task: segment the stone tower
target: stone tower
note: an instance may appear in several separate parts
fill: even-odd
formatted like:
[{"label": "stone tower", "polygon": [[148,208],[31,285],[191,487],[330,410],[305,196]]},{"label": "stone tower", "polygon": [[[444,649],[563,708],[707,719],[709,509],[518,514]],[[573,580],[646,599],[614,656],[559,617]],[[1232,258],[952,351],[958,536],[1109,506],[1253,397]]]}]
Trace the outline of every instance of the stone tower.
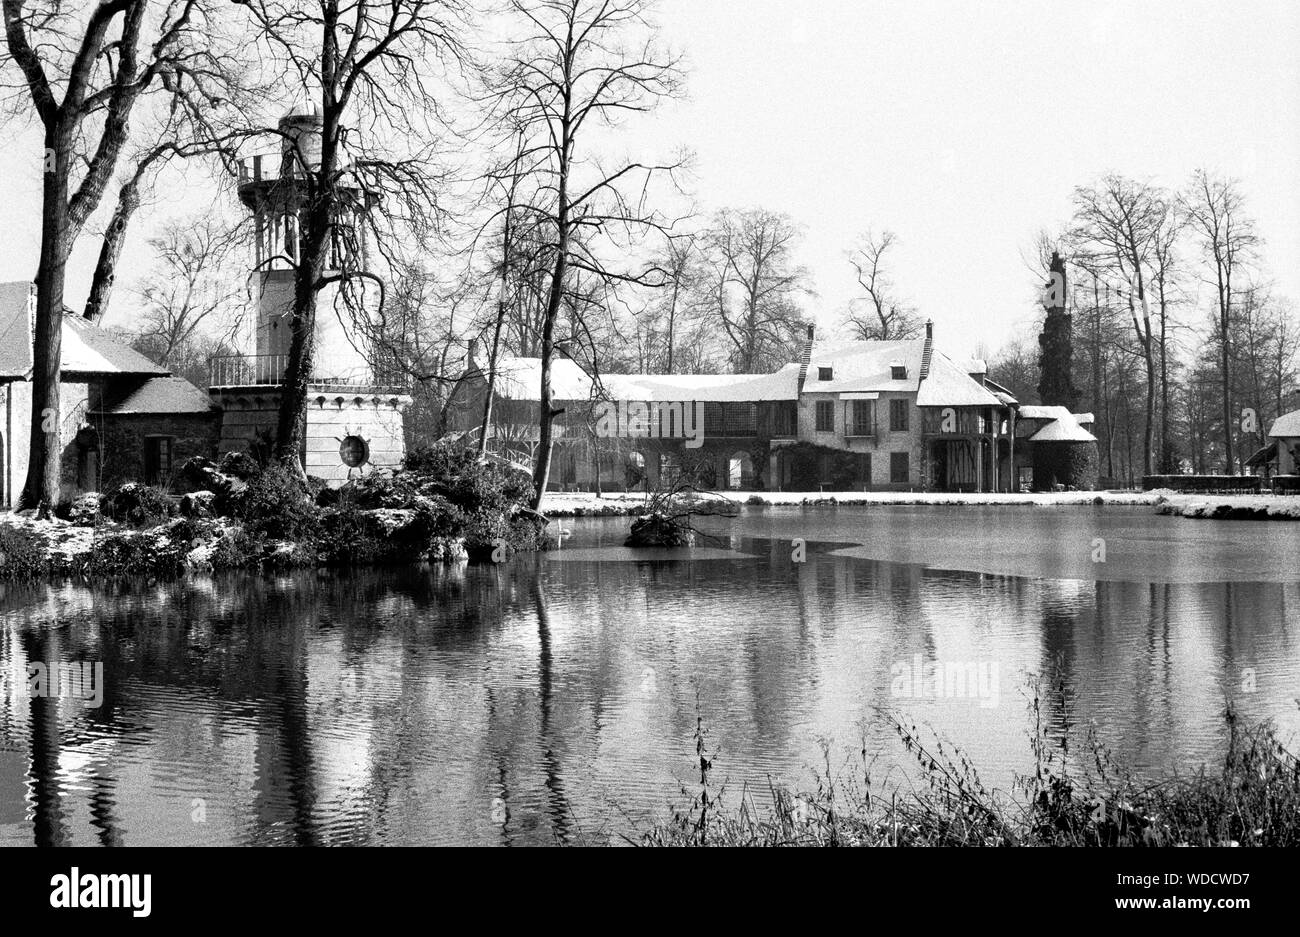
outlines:
[{"label": "stone tower", "polygon": [[[293,109],[279,121],[279,150],[240,161],[239,198],[253,214],[255,247],[248,290],[256,305],[250,353],[214,358],[211,364],[210,394],[223,411],[220,451],[251,451],[261,458],[272,446],[290,345],[295,279],[309,173],[319,169],[322,121],[317,109],[307,104]],[[357,317],[376,311],[345,308],[337,281],[318,291],[312,375],[309,381],[302,456],[307,474],[335,485],[378,468],[397,467],[405,453],[403,419],[411,400],[399,380],[378,378],[372,367],[366,330],[357,328]],[[367,270],[367,249],[361,234],[352,244],[337,240],[332,246],[327,277],[345,266],[352,270]],[[372,206],[373,194],[355,188],[343,190],[342,201],[358,210]],[[379,297],[373,286],[365,292]],[[366,226],[349,226],[360,233]]]},{"label": "stone tower", "polygon": [[1064,261],[1057,252],[1053,252],[1049,268],[1050,277],[1043,294],[1043,301],[1046,311],[1043,329],[1039,337],[1040,351],[1040,378],[1038,388],[1042,405],[1060,405],[1074,412],[1078,404],[1079,393],[1072,383],[1072,316],[1067,310],[1067,283]]}]

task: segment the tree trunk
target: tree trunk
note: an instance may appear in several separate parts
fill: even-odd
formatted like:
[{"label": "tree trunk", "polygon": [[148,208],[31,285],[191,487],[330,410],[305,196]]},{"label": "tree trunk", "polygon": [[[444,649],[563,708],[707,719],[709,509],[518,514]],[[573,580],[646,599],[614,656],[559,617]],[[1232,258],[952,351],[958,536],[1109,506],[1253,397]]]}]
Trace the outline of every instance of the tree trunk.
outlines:
[{"label": "tree trunk", "polygon": [[104,236],[83,315],[91,323],[99,323],[108,308],[115,279],[116,268],[131,219],[140,202],[138,179],[132,178],[121,186],[118,202]]},{"label": "tree trunk", "polygon": [[497,306],[497,315],[494,327],[493,337],[489,360],[489,372],[484,404],[479,446],[479,457],[486,456],[488,435],[490,426],[497,374],[497,365],[502,325],[505,315],[504,282],[503,284],[503,295]]},{"label": "tree trunk", "polygon": [[1233,454],[1231,388],[1230,381],[1230,348],[1229,341],[1230,311],[1230,295],[1220,275],[1219,291],[1220,311],[1220,324],[1222,384],[1223,388],[1222,411],[1224,439],[1225,447],[1224,456],[1225,474],[1234,474]]},{"label": "tree trunk", "polygon": [[563,295],[567,263],[568,228],[567,207],[562,193],[559,217],[560,222],[556,259],[541,336],[541,370],[539,400],[539,441],[534,476],[535,493],[532,504],[533,510],[540,511],[548,482],[553,438],[553,410],[551,380],[551,366],[554,353],[554,331]]},{"label": "tree trunk", "polygon": [[319,246],[309,249],[308,257],[301,261],[295,275],[295,309],[291,324],[291,341],[278,414],[276,442],[277,460],[294,469],[299,476],[306,477],[301,451],[303,442],[302,427],[308,387],[314,363],[315,322],[317,302],[317,283],[323,272],[324,256]]},{"label": "tree trunk", "polygon": [[19,508],[38,507],[43,517],[57,504],[61,480],[60,397],[61,344],[66,265],[71,247],[68,201],[68,154],[71,146],[61,146],[57,130],[46,130],[45,147],[56,154],[54,170],[44,173],[41,242],[36,282],[37,297],[33,345],[32,396],[28,472],[19,501]]}]

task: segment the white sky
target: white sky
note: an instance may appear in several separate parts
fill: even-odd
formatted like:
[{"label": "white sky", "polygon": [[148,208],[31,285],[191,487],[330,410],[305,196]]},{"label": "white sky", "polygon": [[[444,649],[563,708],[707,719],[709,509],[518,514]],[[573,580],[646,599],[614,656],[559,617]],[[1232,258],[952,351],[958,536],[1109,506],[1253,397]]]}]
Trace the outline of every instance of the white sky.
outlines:
[{"label": "white sky", "polygon": [[[689,96],[629,129],[628,147],[667,150],[683,144],[696,152],[694,190],[701,209],[758,205],[789,213],[806,228],[801,260],[812,269],[819,296],[808,304],[820,326],[829,328],[856,287],[843,252],[866,227],[894,229],[900,237],[894,277],[905,294],[935,322],[939,345],[954,354],[971,354],[980,342],[992,351],[1027,328],[1034,315],[1035,282],[1023,259],[1038,228],[1057,226],[1069,216],[1071,189],[1111,170],[1179,187],[1198,165],[1239,177],[1265,240],[1265,262],[1282,293],[1300,300],[1300,2],[1014,2],[783,0],[664,0],[657,14],[667,40],[687,55]],[[35,271],[39,208],[39,137],[12,134],[0,153],[4,223],[0,228],[0,280],[27,278]],[[90,242],[78,253],[69,304],[80,306],[97,245]],[[158,213],[184,214],[186,198],[204,203],[209,193],[176,187],[162,197]],[[139,230],[119,282],[129,282],[146,258]],[[120,306],[110,320],[120,322],[130,311]]]}]

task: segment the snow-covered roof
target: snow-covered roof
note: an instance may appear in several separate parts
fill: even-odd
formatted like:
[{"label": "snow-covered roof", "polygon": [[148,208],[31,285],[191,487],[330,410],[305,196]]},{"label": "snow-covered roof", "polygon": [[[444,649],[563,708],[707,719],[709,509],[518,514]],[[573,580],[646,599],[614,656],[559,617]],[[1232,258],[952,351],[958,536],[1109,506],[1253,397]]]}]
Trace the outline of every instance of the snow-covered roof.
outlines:
[{"label": "snow-covered roof", "polygon": [[64,314],[63,320],[61,358],[61,371],[82,374],[134,374],[165,375],[169,373],[168,369],[158,365],[98,327],[80,316]]},{"label": "snow-covered roof", "polygon": [[959,365],[938,351],[933,351],[928,374],[921,383],[917,399],[917,406],[950,406],[954,407],[975,406],[1000,407],[1004,402],[976,381]]},{"label": "snow-covered roof", "polygon": [[32,366],[32,348],[30,298],[33,294],[31,283],[24,281],[0,283],[0,378],[26,378]]},{"label": "snow-covered roof", "polygon": [[691,401],[724,402],[797,400],[799,364],[787,364],[776,372],[767,374],[691,375],[603,374],[600,382],[613,399],[645,401]]},{"label": "snow-covered roof", "polygon": [[1071,416],[1070,411],[1065,406],[1024,405],[1019,408],[1019,418],[1026,419],[1054,420]]},{"label": "snow-covered roof", "polygon": [[174,376],[158,376],[148,378],[132,389],[120,400],[106,405],[103,412],[121,415],[170,414],[206,414],[216,409],[209,396],[185,379]]},{"label": "snow-covered roof", "polygon": [[1275,420],[1268,433],[1269,438],[1285,438],[1300,437],[1300,409],[1282,415]]},{"label": "snow-covered roof", "polygon": [[[61,372],[83,375],[122,374],[165,375],[169,370],[156,364],[104,330],[70,310],[65,310],[62,323],[61,354]],[[32,293],[32,285],[24,280],[0,284],[0,377],[28,379],[32,366],[32,342],[29,297]]]},{"label": "snow-covered roof", "polygon": [[[506,356],[498,363],[496,393],[507,399],[536,401],[540,399],[541,358],[537,357],[524,357]],[[551,385],[553,398],[563,400],[582,400],[591,398],[591,381],[582,368],[570,359],[556,355],[551,362]]]},{"label": "snow-covered roof", "polygon": [[[823,393],[886,391],[904,392],[917,391],[924,348],[924,339],[898,341],[849,341],[821,340],[813,342],[804,388],[804,392]],[[901,363],[906,369],[906,378],[893,379],[892,366]],[[818,379],[820,368],[832,368],[832,379],[826,382]]]},{"label": "snow-covered roof", "polygon": [[[797,400],[798,364],[789,364],[774,373],[717,375],[695,374],[601,374],[600,383],[604,393],[593,393],[593,380],[578,364],[568,358],[556,357],[552,363],[551,376],[553,397],[558,400],[585,400],[607,396],[616,400],[734,402],[750,401]],[[540,397],[541,359],[529,357],[506,357],[498,366],[498,394],[509,399],[535,401]]]},{"label": "snow-covered roof", "polygon": [[1096,438],[1079,424],[1079,416],[1089,416],[1089,414],[1074,415],[1064,406],[1029,406],[1021,406],[1019,413],[1020,418],[1026,420],[1043,420],[1047,423],[1028,439],[1032,442],[1096,442]]}]

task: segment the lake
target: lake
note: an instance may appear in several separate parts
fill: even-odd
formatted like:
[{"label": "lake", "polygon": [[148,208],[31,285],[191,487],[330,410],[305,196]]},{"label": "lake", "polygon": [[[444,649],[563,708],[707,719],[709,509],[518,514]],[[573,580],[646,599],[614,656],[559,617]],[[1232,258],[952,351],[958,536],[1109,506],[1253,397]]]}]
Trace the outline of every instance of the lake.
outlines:
[{"label": "lake", "polygon": [[[563,549],[489,566],[199,577],[177,582],[6,586],[0,599],[0,844],[549,844],[629,835],[660,818],[697,779],[694,733],[699,716],[716,757],[714,780],[765,797],[770,782],[806,788],[818,767],[849,771],[865,752],[875,780],[905,780],[911,767],[885,713],[933,730],[970,757],[987,785],[1006,789],[1030,766],[1028,680],[1038,673],[1047,720],[1095,728],[1118,760],[1142,771],[1185,770],[1219,757],[1225,738],[1222,713],[1229,700],[1247,720],[1274,719],[1290,740],[1300,728],[1300,527],[1285,523],[1209,521],[1156,516],[1146,507],[890,507],[746,508],[739,519],[702,522],[720,537],[677,552],[624,550],[628,518],[569,518]],[[62,697],[27,695],[25,674],[36,661],[53,672],[77,663],[102,663],[102,684],[66,679]]]}]

